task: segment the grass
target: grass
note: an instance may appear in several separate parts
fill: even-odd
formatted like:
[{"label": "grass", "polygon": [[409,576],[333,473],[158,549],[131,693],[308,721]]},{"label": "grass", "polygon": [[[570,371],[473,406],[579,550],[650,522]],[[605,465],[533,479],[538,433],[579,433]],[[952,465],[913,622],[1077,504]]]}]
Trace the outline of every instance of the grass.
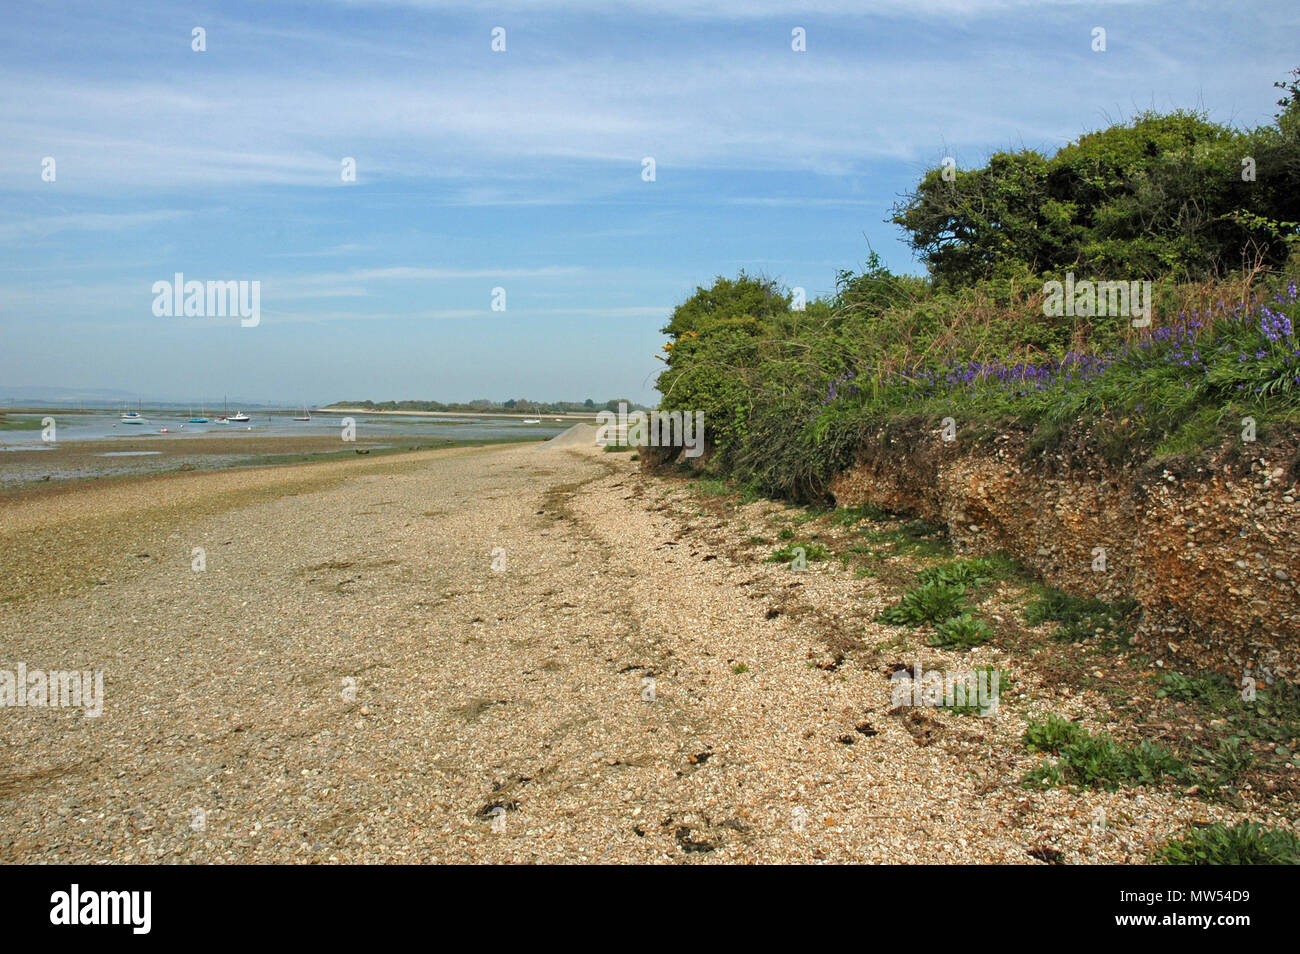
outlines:
[{"label": "grass", "polygon": [[1099,639],[1127,644],[1132,637],[1126,623],[1138,607],[1134,601],[1121,601],[1109,604],[1096,599],[1072,596],[1055,589],[1040,587],[1038,598],[1026,607],[1025,622],[1031,626],[1054,621],[1059,624],[1053,634],[1053,639],[1070,642],[1092,639]]},{"label": "grass", "polygon": [[897,605],[882,612],[879,617],[880,621],[892,625],[907,625],[918,626],[926,623],[937,624],[959,615],[962,608],[966,592],[965,587],[937,581],[925,583],[906,593]]},{"label": "grass", "polygon": [[634,449],[634,445],[620,444],[606,444],[604,447],[604,453],[617,453],[630,451]]},{"label": "grass", "polygon": [[1029,720],[1024,737],[1028,750],[1058,756],[1055,762],[1045,761],[1025,775],[1024,784],[1031,787],[1049,787],[1068,785],[1115,790],[1124,785],[1153,785],[1168,781],[1181,781],[1187,777],[1188,769],[1170,750],[1145,740],[1131,746],[1118,743],[1106,732],[1090,733],[1082,726],[1056,715],[1051,715],[1044,721]]},{"label": "grass", "polygon": [[703,477],[692,482],[692,487],[698,492],[706,496],[715,497],[728,497],[734,492],[731,486],[726,480],[709,477]]},{"label": "grass", "polygon": [[11,417],[6,414],[0,413],[0,430],[10,431],[23,430],[39,430],[43,428],[41,416],[24,417]]},{"label": "grass", "polygon": [[824,545],[814,542],[809,542],[798,544],[789,544],[775,551],[767,558],[765,562],[790,562],[796,559],[798,555],[796,551],[802,550],[804,559],[809,562],[816,562],[828,559],[831,555],[829,550]]},{"label": "grass", "polygon": [[868,504],[857,507],[850,507],[838,508],[831,512],[829,519],[829,524],[836,527],[851,528],[863,520],[875,522],[881,522],[893,519],[893,514]]},{"label": "grass", "polygon": [[1234,792],[1246,773],[1258,764],[1258,759],[1241,737],[1228,737],[1221,740],[1215,749],[1196,747],[1197,760],[1205,766],[1197,774],[1198,787],[1211,795],[1216,794],[1225,789]]},{"label": "grass", "polygon": [[951,547],[945,527],[920,520],[906,521],[895,529],[867,531],[863,536],[871,542],[892,544],[896,552],[922,556],[951,556]]},{"label": "grass", "polygon": [[[997,689],[995,697],[996,701],[1013,686],[1014,682],[1009,673],[991,666],[975,667],[971,673],[978,679],[983,679],[984,683],[992,694],[995,677]],[[938,707],[955,714],[960,715],[985,715],[991,707],[983,707],[970,701],[970,696],[965,704],[942,705]]]},{"label": "grass", "polygon": [[1243,822],[1230,827],[1219,824],[1189,831],[1180,838],[1168,842],[1157,851],[1153,858],[1156,863],[1171,865],[1300,865],[1300,841],[1294,833],[1281,829],[1266,828],[1251,822]]},{"label": "grass", "polygon": [[732,502],[734,506],[751,503],[760,498],[760,494],[752,484],[742,484],[736,481],[714,476],[701,476],[693,478],[690,483],[691,487],[704,496],[715,498],[734,498]]}]

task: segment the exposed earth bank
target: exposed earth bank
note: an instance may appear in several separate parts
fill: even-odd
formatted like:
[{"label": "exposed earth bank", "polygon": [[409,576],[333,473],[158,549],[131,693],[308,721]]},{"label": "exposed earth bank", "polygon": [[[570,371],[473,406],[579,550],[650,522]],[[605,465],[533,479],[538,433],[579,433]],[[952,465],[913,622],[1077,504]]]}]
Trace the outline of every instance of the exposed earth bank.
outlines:
[{"label": "exposed earth bank", "polygon": [[1293,673],[1300,671],[1300,508],[1294,467],[1297,451],[1294,439],[1271,446],[1232,440],[1203,462],[1140,467],[1119,465],[1089,447],[1031,447],[1027,436],[1004,434],[976,445],[906,428],[879,435],[862,450],[858,464],[835,478],[829,490],[839,505],[853,506],[869,503],[944,524],[957,550],[983,554],[1003,551],[1021,560],[1050,585],[1079,596],[1136,600],[1142,609],[1136,636],[1151,654],[1238,676],[1247,668]]}]

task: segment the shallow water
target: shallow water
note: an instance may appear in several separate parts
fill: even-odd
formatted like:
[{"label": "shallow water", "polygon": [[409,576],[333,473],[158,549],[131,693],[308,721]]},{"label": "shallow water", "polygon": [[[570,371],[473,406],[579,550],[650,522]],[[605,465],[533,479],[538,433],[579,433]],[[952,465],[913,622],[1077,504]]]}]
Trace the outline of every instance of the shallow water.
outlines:
[{"label": "shallow water", "polygon": [[[309,423],[291,420],[296,412],[248,412],[252,420],[247,423],[217,424],[214,416],[208,424],[187,424],[190,413],[177,411],[143,412],[144,424],[120,423],[120,413],[112,412],[60,415],[57,411],[50,414],[8,415],[11,420],[29,419],[38,422],[47,415],[55,418],[56,438],[60,440],[111,440],[161,436],[161,428],[167,428],[166,437],[181,440],[193,436],[237,437],[243,435],[270,437],[332,436],[340,434],[344,417],[355,421],[357,437],[378,438],[405,436],[434,439],[467,440],[498,440],[516,434],[522,439],[548,438],[567,429],[574,421],[554,422],[548,419],[537,425],[526,425],[516,419],[440,418],[373,415],[314,415]],[[21,448],[30,449],[43,443],[42,429],[26,430],[0,430],[0,450]]]}]

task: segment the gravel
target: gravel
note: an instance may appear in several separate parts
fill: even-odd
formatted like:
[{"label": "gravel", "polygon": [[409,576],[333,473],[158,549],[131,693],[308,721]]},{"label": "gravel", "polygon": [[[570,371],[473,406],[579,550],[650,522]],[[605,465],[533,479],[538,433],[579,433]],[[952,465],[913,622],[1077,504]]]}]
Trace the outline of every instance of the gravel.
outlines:
[{"label": "gravel", "polygon": [[[818,565],[803,573],[745,558],[735,544],[744,524],[778,505],[760,501],[724,518],[707,513],[679,483],[643,476],[626,457],[585,446],[462,449],[237,472],[181,474],[8,498],[0,509],[0,577],[21,581],[2,590],[3,668],[103,670],[106,702],[98,719],[70,709],[0,709],[0,861],[280,863],[385,862],[1006,862],[1141,862],[1156,843],[1193,821],[1228,819],[1225,809],[1163,790],[1027,792],[1018,781],[1032,761],[1018,740],[1030,703],[1007,705],[996,720],[929,710],[890,711],[890,684],[870,651],[827,664],[829,637],[881,646],[896,634],[873,619],[896,595]],[[1087,714],[1089,694],[1076,692],[1066,714]],[[981,647],[979,663],[1004,662],[995,648]],[[1018,665],[1017,684],[1033,689],[1033,673]]]}]

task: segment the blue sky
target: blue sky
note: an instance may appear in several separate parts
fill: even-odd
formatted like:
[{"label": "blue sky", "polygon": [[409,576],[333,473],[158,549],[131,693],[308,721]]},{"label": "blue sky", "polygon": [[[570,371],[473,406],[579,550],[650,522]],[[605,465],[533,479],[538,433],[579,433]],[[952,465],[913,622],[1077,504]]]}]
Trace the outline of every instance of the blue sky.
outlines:
[{"label": "blue sky", "polygon": [[[919,270],[896,227],[885,223],[891,203],[945,155],[976,165],[996,148],[1052,148],[1142,109],[1202,108],[1217,120],[1248,127],[1270,120],[1279,93],[1270,85],[1300,63],[1300,5],[1291,0],[1188,2],[1025,0],[822,0],[801,4],[754,0],[603,2],[596,0],[377,0],[4,4],[0,18],[0,387],[116,388],[147,399],[325,401],[347,398],[652,399],[661,328],[673,306],[715,275],[760,271],[815,295],[832,290],[837,269],[861,266],[871,244],[895,270]],[[261,324],[242,328],[236,318],[155,318],[151,286],[178,271],[188,279],[261,281]],[[491,29],[506,28],[506,52],[491,51]],[[1107,52],[1091,51],[1091,31],[1106,28]],[[342,182],[342,158],[356,159],[357,182]],[[791,50],[792,28],[806,29],[807,52]],[[506,289],[506,311],[490,310],[492,288]],[[206,52],[191,50],[193,28],[206,30]],[[641,179],[645,156],[656,159],[656,182]],[[56,159],[55,182],[40,177],[45,156]]]}]

